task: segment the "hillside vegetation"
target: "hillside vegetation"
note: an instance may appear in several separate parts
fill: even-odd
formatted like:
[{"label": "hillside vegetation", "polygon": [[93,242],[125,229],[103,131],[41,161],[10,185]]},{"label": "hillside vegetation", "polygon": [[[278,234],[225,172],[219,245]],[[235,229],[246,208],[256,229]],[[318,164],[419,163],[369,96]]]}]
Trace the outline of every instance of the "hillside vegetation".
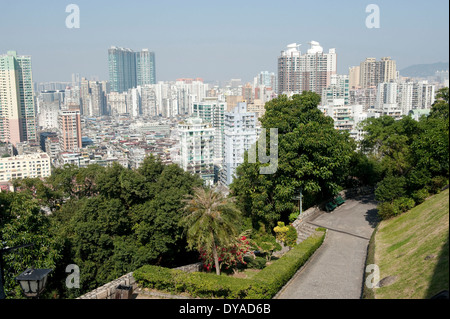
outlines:
[{"label": "hillside vegetation", "polygon": [[[375,289],[374,297],[378,299],[418,299],[429,298],[441,291],[449,289],[449,189],[433,196],[406,213],[380,223],[375,238],[375,258],[374,263],[378,265],[380,269],[381,288]],[[383,279],[390,276],[394,282],[383,287]]]}]

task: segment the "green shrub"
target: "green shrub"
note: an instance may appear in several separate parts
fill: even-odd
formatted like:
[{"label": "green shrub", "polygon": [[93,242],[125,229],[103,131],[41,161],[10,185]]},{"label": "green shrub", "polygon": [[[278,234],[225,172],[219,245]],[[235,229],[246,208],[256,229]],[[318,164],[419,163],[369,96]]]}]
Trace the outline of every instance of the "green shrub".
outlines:
[{"label": "green shrub", "polygon": [[291,223],[295,221],[298,217],[299,216],[299,212],[297,210],[296,212],[292,212],[289,216],[289,222]]},{"label": "green shrub", "polygon": [[383,202],[378,205],[378,214],[381,219],[385,220],[396,216],[407,211],[408,211],[414,207],[416,203],[414,199],[406,197],[401,197],[396,199],[391,202]]},{"label": "green shrub", "polygon": [[439,193],[442,188],[448,184],[448,180],[446,177],[442,176],[437,176],[433,178],[432,179],[430,187],[430,191],[433,193]]},{"label": "green shrub", "polygon": [[408,211],[414,207],[415,206],[415,202],[412,198],[402,197],[395,200],[394,199],[393,205],[398,209],[399,213]]},{"label": "green shrub", "polygon": [[412,194],[412,197],[417,205],[422,203],[426,200],[425,199],[429,197],[430,195],[427,189],[425,188],[424,188],[417,191]]},{"label": "green shrub", "polygon": [[[132,274],[141,287],[158,289],[159,290],[177,293],[184,291],[195,297],[206,298],[249,299],[268,299],[272,298],[306,261],[322,243],[324,239],[324,233],[321,237],[313,236],[304,241],[285,254],[282,258],[278,259],[255,275],[254,279],[246,279],[231,277],[224,275],[218,276],[214,274],[197,272],[193,273],[188,273],[178,270],[148,265],[138,269]],[[264,258],[260,258],[265,262]]]},{"label": "green shrub", "polygon": [[245,257],[244,260],[245,260],[247,264],[247,268],[256,269],[262,269],[266,267],[266,262],[267,262],[266,258],[257,256],[259,257],[254,258],[250,257]]},{"label": "green shrub", "polygon": [[385,220],[391,218],[399,214],[398,208],[397,206],[390,202],[382,202],[378,205],[377,210],[378,208],[378,215],[381,219]]},{"label": "green shrub", "polygon": [[275,237],[273,236],[274,235],[262,233],[264,234],[259,234],[253,238],[256,245],[255,249],[259,250],[262,253],[266,255],[267,262],[268,261],[270,261],[272,257],[273,252],[275,251],[279,251],[282,249],[281,245],[277,242]]},{"label": "green shrub", "polygon": [[296,245],[298,235],[297,231],[294,226],[290,225],[287,227],[289,228],[286,234],[285,240],[285,244],[288,246],[292,248],[293,247]]},{"label": "green shrub", "polygon": [[382,181],[378,183],[375,190],[375,194],[376,200],[383,202],[391,202],[395,199],[404,196],[405,192],[406,180],[403,176],[399,177],[395,176],[386,176]]},{"label": "green shrub", "polygon": [[260,281],[266,284],[266,293],[270,295],[270,298],[276,294],[292,277],[297,271],[301,267],[323,242],[325,235],[324,233],[322,236],[318,237],[312,236],[305,240],[288,252],[281,258],[273,262],[273,264],[265,268],[257,274],[255,275],[254,280]]}]

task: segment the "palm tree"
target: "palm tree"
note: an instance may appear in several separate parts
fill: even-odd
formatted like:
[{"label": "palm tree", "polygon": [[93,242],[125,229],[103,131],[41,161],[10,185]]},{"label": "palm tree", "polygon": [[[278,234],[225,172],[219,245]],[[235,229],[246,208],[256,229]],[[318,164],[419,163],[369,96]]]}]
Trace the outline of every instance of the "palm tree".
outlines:
[{"label": "palm tree", "polygon": [[212,251],[217,275],[220,275],[219,260],[217,250],[217,246],[223,247],[235,243],[238,235],[238,227],[240,219],[240,213],[233,203],[234,199],[225,197],[214,189],[194,188],[194,194],[186,197],[184,209],[185,213],[180,223],[185,227],[188,246],[190,249],[194,248],[198,250],[205,249]]}]

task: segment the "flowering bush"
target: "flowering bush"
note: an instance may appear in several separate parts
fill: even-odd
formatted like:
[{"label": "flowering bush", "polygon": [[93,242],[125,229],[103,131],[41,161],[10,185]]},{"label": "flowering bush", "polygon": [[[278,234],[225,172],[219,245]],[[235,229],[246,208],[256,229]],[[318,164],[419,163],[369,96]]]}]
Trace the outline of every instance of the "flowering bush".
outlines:
[{"label": "flowering bush", "polygon": [[[241,236],[236,244],[231,245],[227,247],[216,247],[218,253],[219,261],[219,267],[221,270],[223,265],[227,269],[236,267],[239,264],[247,264],[244,260],[244,255],[251,251],[251,244],[249,240],[246,236]],[[201,249],[200,252],[200,259],[202,260],[203,266],[205,270],[210,271],[215,268],[214,257],[211,249]]]},{"label": "flowering bush", "polygon": [[278,224],[274,229],[275,234],[276,232],[276,237],[279,241],[284,242],[286,241],[286,235],[289,230],[289,227],[284,225],[286,224],[285,223],[280,221],[276,224]]}]

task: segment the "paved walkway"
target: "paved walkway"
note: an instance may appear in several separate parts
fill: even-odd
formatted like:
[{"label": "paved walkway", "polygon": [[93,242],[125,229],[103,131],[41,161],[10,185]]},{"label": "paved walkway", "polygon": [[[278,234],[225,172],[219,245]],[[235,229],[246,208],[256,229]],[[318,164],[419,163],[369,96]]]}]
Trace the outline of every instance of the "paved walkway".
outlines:
[{"label": "paved walkway", "polygon": [[376,223],[376,203],[372,196],[362,196],[356,199],[351,199],[331,213],[324,213],[309,223],[314,225],[328,228],[326,239],[304,268],[299,270],[287,286],[278,294],[277,299],[360,299],[361,291],[364,275],[365,261],[367,250],[367,246]]}]

